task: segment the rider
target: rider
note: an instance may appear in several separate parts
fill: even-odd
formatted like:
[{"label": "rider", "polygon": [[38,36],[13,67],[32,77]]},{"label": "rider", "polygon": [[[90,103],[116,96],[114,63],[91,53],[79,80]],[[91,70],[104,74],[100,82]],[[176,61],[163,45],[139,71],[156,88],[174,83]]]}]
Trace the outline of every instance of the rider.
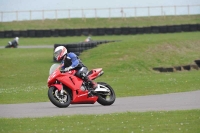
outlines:
[{"label": "rider", "polygon": [[90,42],[91,41],[91,37],[90,36],[88,37],[83,41],[86,42]]},{"label": "rider", "polygon": [[77,71],[75,75],[80,78],[84,80],[85,82],[90,84],[92,88],[93,89],[89,90],[89,93],[95,89],[97,88],[97,84],[93,81],[88,78],[87,74],[88,70],[87,68],[78,57],[75,53],[72,52],[68,53],[67,54],[67,49],[63,46],[59,46],[55,48],[54,52],[54,56],[58,62],[59,61],[62,60],[61,62],[62,66],[61,70],[62,69],[66,71],[68,71],[72,69],[78,70]]},{"label": "rider", "polygon": [[19,39],[19,37],[15,37],[13,40],[8,42],[8,44],[14,47],[15,48],[17,48]]}]

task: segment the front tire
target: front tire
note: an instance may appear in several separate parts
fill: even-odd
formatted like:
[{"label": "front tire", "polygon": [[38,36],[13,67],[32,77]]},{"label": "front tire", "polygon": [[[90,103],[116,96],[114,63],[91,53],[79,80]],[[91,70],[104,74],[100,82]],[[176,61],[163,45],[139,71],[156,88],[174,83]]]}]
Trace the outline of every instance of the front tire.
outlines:
[{"label": "front tire", "polygon": [[97,102],[102,105],[106,106],[111,105],[115,102],[116,96],[114,91],[112,87],[106,83],[102,82],[99,82],[97,83],[106,87],[110,90],[110,94],[106,95],[107,94],[97,94],[98,98]]},{"label": "front tire", "polygon": [[56,106],[60,108],[65,108],[69,106],[71,102],[71,97],[69,91],[65,90],[63,90],[63,95],[60,94],[60,91],[59,91],[53,86],[49,88],[48,93],[48,97],[51,102]]},{"label": "front tire", "polygon": [[6,45],[5,48],[10,48],[10,45]]}]

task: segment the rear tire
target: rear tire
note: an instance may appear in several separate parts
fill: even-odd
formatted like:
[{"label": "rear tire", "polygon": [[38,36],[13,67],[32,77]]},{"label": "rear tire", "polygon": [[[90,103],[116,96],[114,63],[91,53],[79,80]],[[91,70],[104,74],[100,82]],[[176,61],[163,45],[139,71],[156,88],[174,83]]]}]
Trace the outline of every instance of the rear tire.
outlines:
[{"label": "rear tire", "polygon": [[98,84],[105,86],[108,88],[109,88],[110,92],[110,95],[107,95],[97,94],[98,98],[97,102],[102,105],[106,106],[111,105],[115,102],[116,96],[114,91],[111,86],[106,83],[102,82],[98,82]]},{"label": "rear tire", "polygon": [[60,108],[65,108],[69,106],[71,102],[71,97],[69,91],[65,90],[64,91],[64,95],[60,95],[59,94],[59,98],[63,98],[63,96],[67,99],[64,101],[65,102],[59,100],[56,95],[57,91],[56,93],[57,89],[56,88],[52,86],[52,87],[49,88],[48,93],[48,97],[51,102],[56,106]]}]

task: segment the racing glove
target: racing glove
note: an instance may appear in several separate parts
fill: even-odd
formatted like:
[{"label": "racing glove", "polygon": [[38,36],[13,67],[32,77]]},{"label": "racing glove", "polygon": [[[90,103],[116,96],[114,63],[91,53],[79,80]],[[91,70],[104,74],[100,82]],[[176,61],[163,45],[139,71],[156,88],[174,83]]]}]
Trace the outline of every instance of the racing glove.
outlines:
[{"label": "racing glove", "polygon": [[70,67],[67,67],[63,70],[67,71],[70,71],[72,69],[71,65]]}]

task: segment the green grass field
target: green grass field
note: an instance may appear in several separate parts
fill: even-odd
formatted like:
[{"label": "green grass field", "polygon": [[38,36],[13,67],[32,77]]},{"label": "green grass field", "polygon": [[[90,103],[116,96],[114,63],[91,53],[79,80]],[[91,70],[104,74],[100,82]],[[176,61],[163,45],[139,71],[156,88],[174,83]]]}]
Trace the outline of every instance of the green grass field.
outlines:
[{"label": "green grass field", "polygon": [[37,29],[62,29],[64,28],[69,29],[78,28],[82,28],[111,27],[137,27],[150,26],[167,25],[171,25],[190,24],[195,24],[200,23],[200,15],[186,15],[184,16],[164,16],[158,17],[160,16],[154,17],[146,17],[126,18],[127,19],[119,18],[111,18],[113,19],[101,18],[96,19],[94,18],[90,18],[82,20],[83,19],[60,19],[56,21],[57,20],[50,20],[48,19],[43,21],[41,20],[29,21],[25,21],[5,22],[1,22],[0,25],[0,31],[7,30],[18,30]]},{"label": "green grass field", "polygon": [[[122,40],[118,42],[103,44],[93,49],[81,53],[80,57],[83,61],[90,69],[100,67],[104,69],[105,74],[97,80],[109,83],[115,90],[117,97],[138,96],[142,95],[161,94],[176,92],[182,92],[196,90],[200,90],[200,77],[199,79],[200,70],[183,71],[170,73],[160,73],[151,69],[154,67],[158,67],[162,66],[167,67],[182,65],[193,64],[195,59],[200,59],[200,32],[190,32],[186,33],[160,34],[150,34],[119,36],[92,36],[92,40]],[[36,118],[23,118],[19,119],[15,118],[0,118],[0,132],[5,133],[30,133],[63,132],[95,132],[99,133],[103,132],[122,133],[142,133],[146,132],[157,133],[200,133],[200,110],[187,110],[185,111],[171,111],[149,112],[129,112],[99,115],[85,115],[63,116]],[[49,69],[53,62],[53,49],[0,49],[0,104],[22,103],[33,102],[48,102],[47,91],[47,80]],[[78,37],[34,38],[20,38],[20,45],[52,45],[56,43],[60,43],[79,42],[85,40],[84,36]],[[33,28],[37,25],[41,28],[37,22],[31,25],[27,22],[24,22],[18,26],[19,22],[5,24],[0,22],[0,29],[2,30],[11,28],[16,29],[23,29],[23,24],[25,29],[28,27]],[[199,17],[189,18],[180,18],[189,21],[187,23],[199,23]],[[5,46],[9,40],[8,38],[0,39],[0,46]],[[150,18],[137,18],[142,21],[152,19]],[[178,18],[174,19],[174,23],[181,23]],[[105,22],[99,22],[102,27],[106,27]],[[149,22],[145,21],[146,25],[150,25],[153,20]],[[165,24],[163,20],[160,24]],[[122,22],[118,26],[123,26]],[[184,24],[187,21],[182,21]],[[155,24],[159,22],[156,20]],[[57,27],[55,23],[55,28]]]},{"label": "green grass field", "polygon": [[64,133],[68,132],[73,133],[86,133],[90,132],[105,133],[160,133],[199,133],[200,129],[200,110],[191,110],[187,111],[172,111],[164,112],[166,111],[154,112],[145,112],[141,113],[137,112],[130,112],[118,113],[102,115],[85,115],[63,116],[36,118],[12,119],[0,119],[0,123],[1,127],[0,129],[1,133],[53,133],[57,132]]},{"label": "green grass field", "polygon": [[[102,40],[111,40],[115,38],[121,40],[119,42],[103,44],[93,49],[83,52],[80,57],[89,69],[102,67],[106,73],[96,81],[103,81],[109,83],[116,90],[117,97],[121,97],[143,95],[158,94],[196,90],[200,89],[199,75],[200,71],[196,70],[186,71],[171,73],[159,73],[151,69],[154,67],[161,67],[159,66],[167,67],[181,65],[193,64],[195,59],[199,59],[200,41],[199,37],[200,32],[194,32],[190,33],[159,34],[157,34],[118,36],[103,36]],[[0,77],[1,81],[0,88],[0,103],[15,103],[48,101],[47,96],[47,88],[46,84],[48,75],[49,68],[53,62],[53,49],[0,49],[1,58],[0,59],[1,64],[0,69],[1,76]],[[54,42],[59,42],[60,38],[49,38],[47,44]],[[20,38],[26,42],[31,42],[33,38]],[[74,37],[71,41],[83,39],[81,37]],[[34,40],[39,44],[44,38]],[[93,39],[99,39],[102,37],[95,37]]]}]

